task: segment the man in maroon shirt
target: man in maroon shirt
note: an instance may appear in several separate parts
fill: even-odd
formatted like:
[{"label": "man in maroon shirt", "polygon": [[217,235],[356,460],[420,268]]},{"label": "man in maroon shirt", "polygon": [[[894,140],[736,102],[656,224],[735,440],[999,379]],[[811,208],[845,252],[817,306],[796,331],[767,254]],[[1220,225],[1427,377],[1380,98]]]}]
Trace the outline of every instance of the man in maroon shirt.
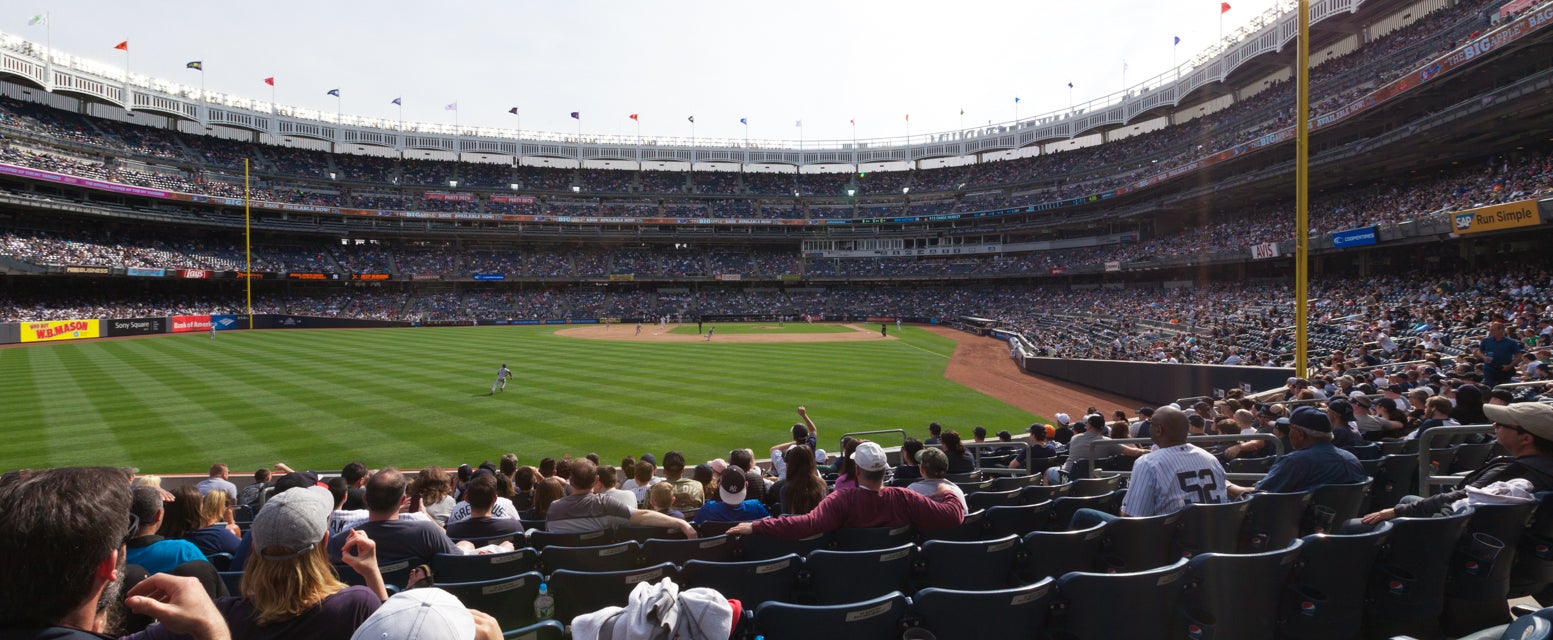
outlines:
[{"label": "man in maroon shirt", "polygon": [[805,515],[763,519],[736,525],[727,532],[731,535],[748,535],[753,533],[786,539],[798,539],[843,528],[887,527],[911,524],[924,529],[948,529],[962,524],[965,510],[952,492],[945,490],[930,498],[903,488],[883,486],[888,463],[882,448],[877,443],[865,442],[857,446],[852,458],[858,469],[858,487],[834,492],[823,499],[815,509]]}]

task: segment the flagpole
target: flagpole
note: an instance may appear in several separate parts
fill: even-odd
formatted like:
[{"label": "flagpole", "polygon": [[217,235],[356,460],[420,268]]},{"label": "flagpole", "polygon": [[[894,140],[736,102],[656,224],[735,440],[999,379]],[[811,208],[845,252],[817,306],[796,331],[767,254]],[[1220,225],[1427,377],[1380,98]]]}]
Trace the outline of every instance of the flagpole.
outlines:
[{"label": "flagpole", "polygon": [[247,310],[249,329],[253,329],[252,288],[251,233],[250,205],[251,191],[249,167],[249,159],[244,157],[244,200],[245,222],[245,261]]}]

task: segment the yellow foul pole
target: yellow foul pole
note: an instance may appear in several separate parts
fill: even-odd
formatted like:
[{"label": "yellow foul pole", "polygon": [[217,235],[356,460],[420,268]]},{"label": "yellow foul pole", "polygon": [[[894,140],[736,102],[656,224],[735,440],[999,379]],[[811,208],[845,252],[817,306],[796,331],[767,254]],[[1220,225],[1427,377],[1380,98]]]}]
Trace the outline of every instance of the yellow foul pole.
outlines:
[{"label": "yellow foul pole", "polygon": [[245,255],[246,291],[246,303],[249,329],[253,329],[252,286],[251,237],[250,212],[250,187],[249,160],[244,158],[244,199],[245,221]]},{"label": "yellow foul pole", "polygon": [[1296,186],[1295,203],[1296,207],[1295,236],[1295,319],[1296,337],[1295,371],[1298,377],[1308,376],[1308,287],[1309,283],[1308,264],[1308,220],[1309,86],[1310,24],[1308,0],[1298,0],[1297,71],[1296,121]]}]

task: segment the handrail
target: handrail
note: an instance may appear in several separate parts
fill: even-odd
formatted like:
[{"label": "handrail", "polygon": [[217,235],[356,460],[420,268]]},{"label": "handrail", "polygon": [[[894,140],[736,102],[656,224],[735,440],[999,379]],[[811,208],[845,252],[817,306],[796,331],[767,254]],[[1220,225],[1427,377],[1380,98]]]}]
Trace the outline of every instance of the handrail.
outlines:
[{"label": "handrail", "polygon": [[905,430],[897,428],[898,429],[887,429],[852,432],[842,434],[838,440],[838,447],[837,451],[839,456],[844,447],[841,443],[848,437],[879,434],[897,433],[901,435],[902,443],[910,436]]},{"label": "handrail", "polygon": [[1428,497],[1433,494],[1433,485],[1449,485],[1461,480],[1461,476],[1449,475],[1432,475],[1431,456],[1431,445],[1438,437],[1459,434],[1492,433],[1494,428],[1492,425],[1462,425],[1460,426],[1448,426],[1432,427],[1418,437],[1419,443],[1418,451],[1419,463],[1419,491],[1421,496]]},{"label": "handrail", "polygon": [[[1013,448],[1024,447],[1025,460],[1030,460],[1029,454],[1032,447],[1027,437],[1019,440],[1012,440],[1008,442],[997,441],[969,442],[961,443],[968,449],[992,449]],[[1007,476],[1028,475],[1028,469],[1021,470],[1013,469],[992,467],[988,468],[981,467],[979,456],[973,456],[976,462],[977,471],[982,472],[984,476],[989,475]]]},{"label": "handrail", "polygon": [[[1270,441],[1274,449],[1274,456],[1280,456],[1284,454],[1283,443],[1276,435],[1268,433],[1188,436],[1188,443],[1194,444],[1206,442],[1242,442],[1248,440],[1261,440]],[[1127,438],[1123,439],[1109,439],[1104,443],[1130,445],[1136,444],[1149,445],[1155,444],[1151,438]],[[1097,470],[1094,462],[1098,459],[1093,456],[1094,450],[1093,445],[1089,451],[1089,455],[1079,458],[1075,458],[1069,452],[1069,462],[1076,462],[1080,460],[1088,460],[1089,477],[1094,477]],[[1266,474],[1229,474],[1238,479],[1260,478]],[[1130,477],[1131,471],[1106,471],[1107,476],[1119,474],[1125,477]]]}]

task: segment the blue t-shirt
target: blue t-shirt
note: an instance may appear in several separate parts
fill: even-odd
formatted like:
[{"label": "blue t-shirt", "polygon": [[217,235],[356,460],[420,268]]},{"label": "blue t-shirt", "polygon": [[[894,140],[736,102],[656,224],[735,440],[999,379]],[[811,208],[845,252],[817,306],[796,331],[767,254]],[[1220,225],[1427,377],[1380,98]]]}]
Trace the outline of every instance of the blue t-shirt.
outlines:
[{"label": "blue t-shirt", "polygon": [[1496,339],[1489,337],[1481,341],[1480,348],[1490,359],[1484,366],[1484,378],[1490,380],[1502,380],[1510,374],[1500,371],[1500,367],[1509,365],[1515,355],[1523,350],[1521,342],[1508,338]]},{"label": "blue t-shirt", "polygon": [[140,565],[150,574],[168,572],[188,561],[205,560],[205,556],[193,543],[183,540],[160,539],[150,543],[137,545],[135,540],[131,540],[126,552],[126,564]]},{"label": "blue t-shirt", "polygon": [[745,500],[740,506],[732,506],[720,500],[706,502],[699,510],[692,521],[697,525],[706,522],[740,522],[757,520],[770,517],[769,512],[759,500]]}]

